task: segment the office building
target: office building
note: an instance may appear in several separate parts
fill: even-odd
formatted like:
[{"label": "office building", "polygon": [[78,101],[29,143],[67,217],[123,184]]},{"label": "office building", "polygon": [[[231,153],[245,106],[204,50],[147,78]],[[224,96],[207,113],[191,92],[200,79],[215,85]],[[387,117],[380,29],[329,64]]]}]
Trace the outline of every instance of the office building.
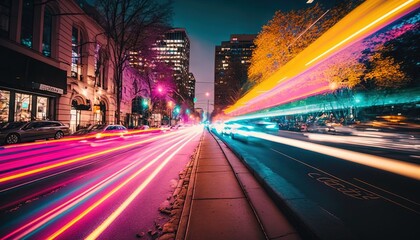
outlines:
[{"label": "office building", "polygon": [[214,97],[215,111],[219,112],[228,106],[233,104],[240,96],[241,92],[241,88],[247,80],[247,72],[250,65],[250,61],[252,56],[252,52],[255,46],[253,42],[257,35],[253,34],[232,34],[229,41],[223,41],[220,45],[215,47],[215,95]]}]

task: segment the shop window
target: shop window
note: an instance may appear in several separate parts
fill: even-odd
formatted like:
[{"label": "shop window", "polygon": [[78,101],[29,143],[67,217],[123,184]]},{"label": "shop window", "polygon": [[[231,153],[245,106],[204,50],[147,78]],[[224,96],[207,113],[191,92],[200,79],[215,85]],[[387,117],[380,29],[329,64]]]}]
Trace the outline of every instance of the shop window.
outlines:
[{"label": "shop window", "polygon": [[33,34],[34,28],[33,30],[34,18],[34,0],[23,0],[22,9],[21,30],[21,44],[27,47],[32,48],[33,42]]},{"label": "shop window", "polygon": [[9,117],[9,113],[10,93],[9,91],[1,90],[0,91],[0,123],[4,122],[8,122]]},{"label": "shop window", "polygon": [[48,110],[48,98],[46,97],[37,97],[37,105],[36,110],[37,108],[36,115],[36,119],[39,120],[47,120],[48,118],[48,114],[47,116]]},{"label": "shop window", "polygon": [[43,35],[42,46],[42,52],[44,56],[51,57],[51,50],[52,38],[52,34],[53,18],[51,10],[47,7],[45,8],[44,17]]},{"label": "shop window", "polygon": [[0,0],[0,36],[3,37],[7,37],[9,36],[11,8],[11,0]]},{"label": "shop window", "polygon": [[73,78],[78,78],[79,74],[80,75],[82,63],[82,36],[80,28],[73,26],[72,31],[72,54],[71,73]]},{"label": "shop window", "polygon": [[32,95],[24,94],[20,93],[16,93],[15,100],[15,110],[14,121],[30,121],[31,119],[31,115],[32,105],[31,107],[32,101]]}]

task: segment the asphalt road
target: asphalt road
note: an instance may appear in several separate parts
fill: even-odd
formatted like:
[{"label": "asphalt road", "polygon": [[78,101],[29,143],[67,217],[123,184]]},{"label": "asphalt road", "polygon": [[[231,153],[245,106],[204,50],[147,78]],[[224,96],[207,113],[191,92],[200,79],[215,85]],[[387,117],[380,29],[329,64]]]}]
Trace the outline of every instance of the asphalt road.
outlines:
[{"label": "asphalt road", "polygon": [[106,239],[134,239],[138,233],[146,232],[150,229],[155,230],[155,222],[165,222],[165,216],[159,213],[158,208],[172,193],[178,179],[178,175],[188,162],[193,149],[198,145],[203,128],[193,128],[162,133],[152,133],[95,140],[72,140],[39,142],[7,147],[0,150],[0,239],[44,239],[48,238],[69,239],[97,238]]},{"label": "asphalt road", "polygon": [[[387,171],[363,164],[364,160],[368,164],[372,161],[376,164],[375,159],[368,160],[366,155],[354,156],[363,162],[354,163],[346,151],[341,154],[340,149],[346,149],[352,152],[361,151],[370,155],[399,157],[395,164],[404,163],[413,164],[412,151],[394,151],[377,147],[367,146],[363,147],[349,144],[339,143],[339,141],[324,144],[334,147],[323,153],[316,152],[321,149],[319,141],[313,150],[308,150],[314,141],[304,137],[300,134],[282,133],[283,141],[275,142],[258,138],[250,137],[247,142],[234,140],[229,136],[221,136],[228,145],[244,157],[246,162],[276,191],[287,198],[286,201],[293,211],[299,212],[301,218],[306,218],[306,223],[315,228],[324,228],[319,231],[330,231],[341,226],[345,229],[346,237],[335,235],[324,235],[332,239],[348,238],[353,239],[417,239],[420,234],[420,181],[394,172]],[[323,216],[313,216],[321,212],[335,221],[324,221]],[[414,175],[420,176],[418,161],[415,165]],[[294,146],[288,144],[294,140],[298,140]],[[328,151],[337,153],[334,157]],[[314,208],[320,208],[322,211],[315,211]],[[315,205],[307,205],[308,201]]]}]

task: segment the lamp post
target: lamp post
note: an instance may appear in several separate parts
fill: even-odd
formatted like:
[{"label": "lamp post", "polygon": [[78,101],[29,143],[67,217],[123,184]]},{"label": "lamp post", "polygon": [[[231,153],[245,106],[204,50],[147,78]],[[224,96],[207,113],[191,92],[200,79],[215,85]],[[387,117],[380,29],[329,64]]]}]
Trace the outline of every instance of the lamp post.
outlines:
[{"label": "lamp post", "polygon": [[209,97],[208,99],[209,95],[209,92],[206,92],[207,102],[207,120],[209,123],[209,115],[210,117],[209,112]]}]

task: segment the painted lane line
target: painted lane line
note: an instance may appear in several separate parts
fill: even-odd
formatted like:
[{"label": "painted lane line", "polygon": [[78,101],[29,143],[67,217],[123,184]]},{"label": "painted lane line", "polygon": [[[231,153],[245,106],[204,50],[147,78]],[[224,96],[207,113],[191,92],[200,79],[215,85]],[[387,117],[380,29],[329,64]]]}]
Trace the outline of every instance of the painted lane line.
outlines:
[{"label": "painted lane line", "polygon": [[251,136],[299,148],[345,160],[375,168],[383,170],[389,172],[418,180],[420,180],[420,166],[416,164],[398,161],[398,160],[382,157],[372,155],[338,148],[323,145],[299,140],[275,136],[263,133],[251,132],[250,134]]},{"label": "painted lane line", "polygon": [[420,204],[407,198],[403,197],[399,195],[386,190],[382,188],[376,186],[372,184],[366,182],[362,180],[355,178],[353,179],[367,185],[384,192],[392,195],[397,197],[414,204],[416,205],[420,205]]},{"label": "painted lane line", "polygon": [[401,207],[409,210],[418,214],[420,214],[419,212],[415,210],[401,204],[397,202],[391,200],[381,195],[368,190],[364,188],[349,182],[338,177],[332,174],[326,172],[309,164],[306,163],[292,157],[288,155],[271,148],[271,150],[276,152],[287,157],[304,165],[314,169],[332,177],[333,177],[342,181],[359,189],[361,189],[372,194],[381,198],[385,200],[395,204]]}]

